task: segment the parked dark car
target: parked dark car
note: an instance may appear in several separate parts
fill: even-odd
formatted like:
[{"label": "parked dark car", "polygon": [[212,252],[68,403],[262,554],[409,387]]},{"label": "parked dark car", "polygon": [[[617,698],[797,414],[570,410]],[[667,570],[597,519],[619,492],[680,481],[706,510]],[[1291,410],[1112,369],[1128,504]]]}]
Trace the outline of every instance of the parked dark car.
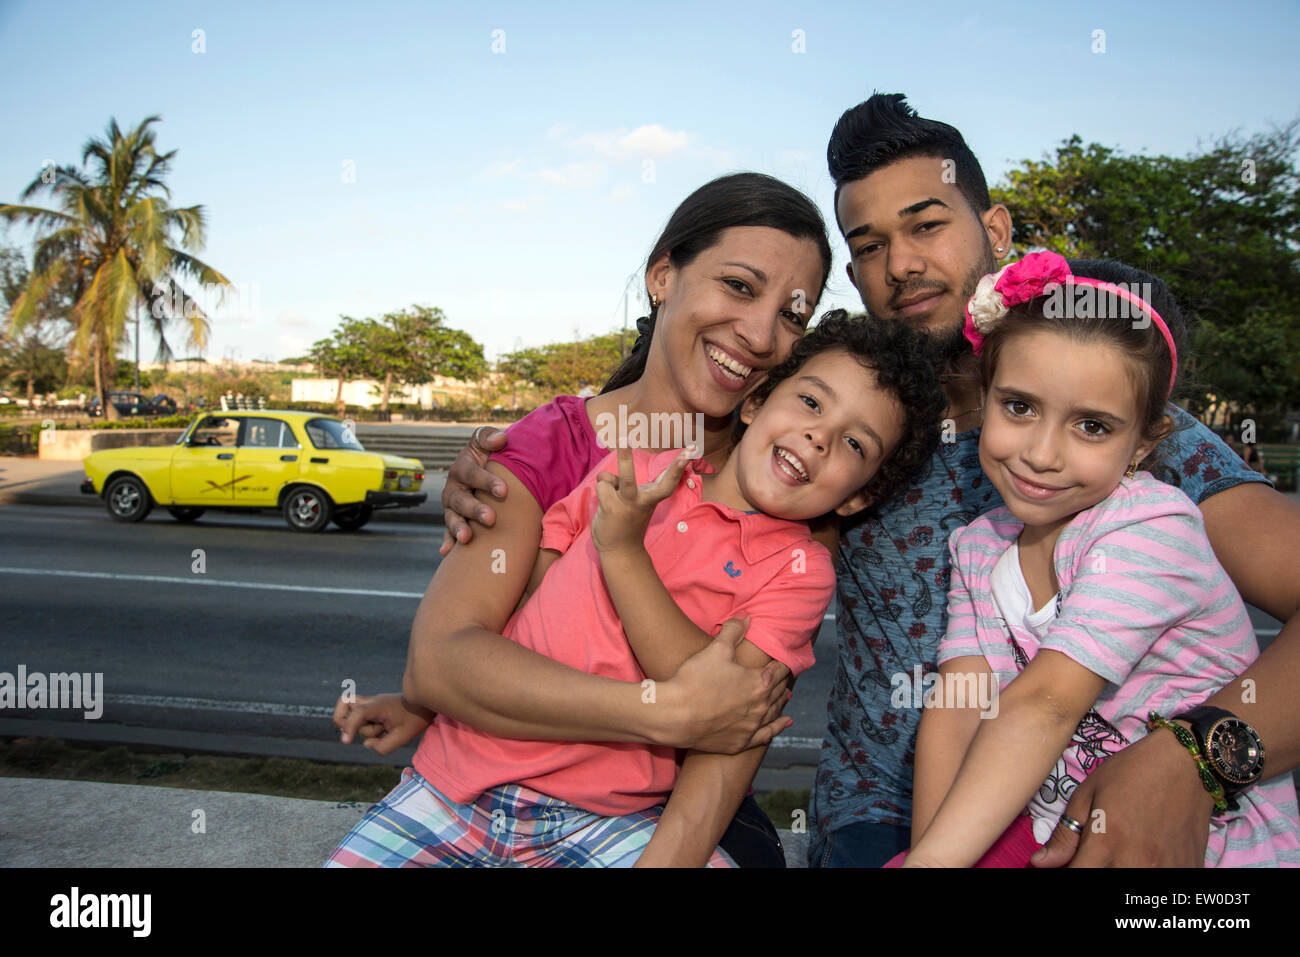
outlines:
[{"label": "parked dark car", "polygon": [[150,401],[151,414],[162,416],[168,416],[177,414],[178,406],[175,400],[164,394],[157,394]]},{"label": "parked dark car", "polygon": [[[177,404],[168,396],[160,394],[148,399],[140,393],[121,391],[113,391],[109,396],[111,402],[122,416],[142,417],[165,415],[174,415],[177,411]],[[102,415],[99,396],[94,396],[86,409],[92,417]]]}]

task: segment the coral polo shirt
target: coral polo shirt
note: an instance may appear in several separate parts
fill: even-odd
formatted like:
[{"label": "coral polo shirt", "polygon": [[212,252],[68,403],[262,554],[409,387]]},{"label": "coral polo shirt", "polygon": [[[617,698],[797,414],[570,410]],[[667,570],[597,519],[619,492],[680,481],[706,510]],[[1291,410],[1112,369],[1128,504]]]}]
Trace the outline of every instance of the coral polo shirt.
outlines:
[{"label": "coral polo shirt", "polygon": [[[751,616],[747,640],[798,675],[813,665],[812,643],[836,586],[831,554],[812,539],[807,525],[702,500],[701,472],[710,468],[701,460],[691,460],[676,490],[657,507],[646,532],[645,545],[659,576],[682,611],[705,632],[715,635],[728,618]],[[623,815],[666,802],[678,772],[676,749],[635,743],[530,741],[494,737],[440,714],[425,733],[413,763],[421,775],[452,800],[468,805],[486,791],[505,783],[521,784],[578,807],[607,816]],[[528,602],[508,622],[504,634],[524,646],[586,673],[639,683],[646,677],[635,659],[604,581],[598,554],[591,539],[591,523],[597,507],[596,476],[601,470],[617,472],[616,457],[612,453],[572,491],[544,514],[541,547],[562,552]],[[675,459],[676,450],[655,454],[633,452],[638,484],[652,481]]]}]

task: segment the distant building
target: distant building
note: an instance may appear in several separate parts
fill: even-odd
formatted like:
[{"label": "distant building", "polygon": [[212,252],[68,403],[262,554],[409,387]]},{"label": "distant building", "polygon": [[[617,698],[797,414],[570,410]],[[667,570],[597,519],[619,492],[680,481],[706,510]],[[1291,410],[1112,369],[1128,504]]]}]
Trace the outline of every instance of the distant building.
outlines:
[{"label": "distant building", "polygon": [[[451,399],[470,399],[475,388],[474,384],[438,375],[433,382],[415,386],[402,386],[394,385],[390,393],[390,404],[418,405],[421,409],[429,409],[446,404]],[[294,378],[292,382],[291,402],[333,403],[337,401],[338,378]],[[343,391],[344,404],[363,408],[376,408],[381,406],[383,383],[374,379],[344,380]]]}]

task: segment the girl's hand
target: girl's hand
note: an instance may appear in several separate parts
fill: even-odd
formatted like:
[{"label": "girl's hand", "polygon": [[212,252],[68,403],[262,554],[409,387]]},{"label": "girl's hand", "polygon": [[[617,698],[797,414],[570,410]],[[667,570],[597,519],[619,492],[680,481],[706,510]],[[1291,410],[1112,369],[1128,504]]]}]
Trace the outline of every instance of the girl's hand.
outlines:
[{"label": "girl's hand", "polygon": [[341,731],[341,741],[347,745],[358,732],[364,739],[364,746],[381,755],[387,755],[418,737],[434,719],[433,712],[408,702],[401,694],[385,694],[371,697],[360,696],[351,701],[342,696],[336,705],[333,717],[334,723]]},{"label": "girl's hand", "polygon": [[598,552],[609,553],[630,548],[643,548],[646,529],[656,506],[674,491],[681,479],[694,446],[687,446],[655,480],[645,485],[637,486],[632,453],[628,447],[617,450],[618,476],[602,471],[597,478],[598,507],[592,525],[592,540]]}]

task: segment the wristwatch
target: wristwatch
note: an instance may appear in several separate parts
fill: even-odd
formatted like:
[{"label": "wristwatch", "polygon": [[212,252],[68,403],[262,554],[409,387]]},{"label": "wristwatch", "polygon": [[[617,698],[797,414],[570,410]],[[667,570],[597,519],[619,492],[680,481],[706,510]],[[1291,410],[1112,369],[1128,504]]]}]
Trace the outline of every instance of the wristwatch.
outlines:
[{"label": "wristwatch", "polygon": [[1220,781],[1226,797],[1230,799],[1261,779],[1265,760],[1265,749],[1257,731],[1246,722],[1227,711],[1209,706],[1201,706],[1171,719],[1188,722],[1212,773]]}]

